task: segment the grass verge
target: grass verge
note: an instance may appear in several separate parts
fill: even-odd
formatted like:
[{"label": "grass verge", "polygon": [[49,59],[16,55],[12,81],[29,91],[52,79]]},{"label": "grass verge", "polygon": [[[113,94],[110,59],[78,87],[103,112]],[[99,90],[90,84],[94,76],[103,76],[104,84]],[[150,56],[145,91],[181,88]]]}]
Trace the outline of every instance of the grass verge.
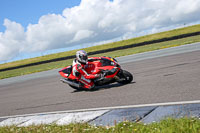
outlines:
[{"label": "grass verge", "polygon": [[[154,40],[166,37],[176,36],[177,35],[195,32],[200,31],[200,25],[196,25],[188,27],[185,28],[177,29],[170,31],[154,34],[136,38],[111,43],[92,47],[86,48],[84,49],[88,52],[105,49],[128,45],[131,44]],[[111,52],[104,53],[103,55],[108,56],[117,57],[122,56],[139,53],[149,51],[155,50],[187,44],[188,44],[196,42],[200,42],[200,35],[196,36],[186,38],[169,41],[142,46],[123,50],[119,50]],[[63,60],[65,61],[61,61],[44,64],[22,68],[6,71],[0,72],[0,79],[8,78],[10,77],[19,76],[32,73],[44,71],[52,69],[59,68],[66,66],[70,64],[72,60]],[[13,62],[4,64],[0,64],[0,69],[12,67],[37,62],[62,57],[73,55],[75,54],[76,50],[65,52],[40,57]],[[95,56],[102,56],[102,54],[98,54],[96,55],[92,55]]]},{"label": "grass verge", "polygon": [[200,120],[196,118],[183,118],[179,119],[169,118],[167,119],[160,121],[162,122],[156,123],[147,124],[132,122],[123,122],[116,125],[112,127],[98,126],[93,126],[86,123],[81,124],[81,123],[65,125],[61,126],[55,124],[51,125],[42,125],[36,126],[20,127],[14,126],[4,127],[0,127],[0,133],[23,133],[27,132],[36,133],[64,133],[68,132],[75,133],[147,133],[145,132],[152,133],[159,133],[157,132],[166,133],[199,133],[200,131]]}]

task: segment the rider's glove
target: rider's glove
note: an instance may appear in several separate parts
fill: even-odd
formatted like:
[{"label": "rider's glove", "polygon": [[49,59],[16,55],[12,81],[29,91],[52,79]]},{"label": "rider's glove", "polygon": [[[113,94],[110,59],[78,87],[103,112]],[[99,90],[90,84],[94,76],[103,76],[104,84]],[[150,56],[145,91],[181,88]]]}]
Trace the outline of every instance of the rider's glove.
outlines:
[{"label": "rider's glove", "polygon": [[102,74],[97,74],[96,73],[95,78],[101,78],[105,76]]},{"label": "rider's glove", "polygon": [[95,78],[99,78],[100,76],[100,74],[95,74]]},{"label": "rider's glove", "polygon": [[102,74],[98,74],[98,80],[103,80],[104,78],[104,74],[100,73]]}]

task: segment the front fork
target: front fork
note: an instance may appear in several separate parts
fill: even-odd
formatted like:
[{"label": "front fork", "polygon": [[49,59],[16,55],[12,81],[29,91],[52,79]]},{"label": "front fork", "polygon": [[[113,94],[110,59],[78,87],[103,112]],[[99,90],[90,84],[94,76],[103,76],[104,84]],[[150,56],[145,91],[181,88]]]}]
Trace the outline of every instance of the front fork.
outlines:
[{"label": "front fork", "polygon": [[123,73],[123,71],[124,70],[120,69],[117,75],[114,77],[117,82],[123,81],[127,79],[126,78]]}]

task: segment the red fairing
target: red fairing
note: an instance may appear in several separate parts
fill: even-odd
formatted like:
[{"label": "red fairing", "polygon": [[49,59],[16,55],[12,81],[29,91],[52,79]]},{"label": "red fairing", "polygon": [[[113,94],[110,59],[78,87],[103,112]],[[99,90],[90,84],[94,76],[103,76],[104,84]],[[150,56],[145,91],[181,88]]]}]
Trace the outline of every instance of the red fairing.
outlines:
[{"label": "red fairing", "polygon": [[79,64],[75,64],[77,65],[73,66],[75,70],[76,69],[80,74],[79,77],[80,79],[82,75],[83,76],[87,79],[93,79],[97,77],[95,73],[95,75],[89,71],[93,70],[91,69],[93,68],[88,67],[89,66],[93,65],[91,66],[94,68],[93,64],[81,65]]},{"label": "red fairing", "polygon": [[[60,75],[66,79],[75,80],[79,82],[84,83],[84,88],[89,88],[94,85],[93,80],[91,80],[97,78],[100,73],[102,73],[102,71],[110,71],[110,73],[104,77],[107,78],[114,78],[120,70],[120,66],[119,65],[115,59],[110,57],[90,57],[88,58],[88,62],[86,65],[78,64],[77,64],[72,67],[73,66],[68,66],[59,71]],[[75,72],[76,71],[80,73],[77,75],[73,75],[74,72],[72,72],[75,68]],[[83,78],[84,76],[84,80]]]},{"label": "red fairing", "polygon": [[71,74],[72,66],[68,66],[64,68],[59,71],[60,75],[65,78],[68,78],[74,80],[78,78],[76,77]]},{"label": "red fairing", "polygon": [[63,77],[67,78],[68,76],[68,74],[64,73],[64,69],[65,70],[71,66],[68,66],[64,68],[59,71],[60,75]]}]

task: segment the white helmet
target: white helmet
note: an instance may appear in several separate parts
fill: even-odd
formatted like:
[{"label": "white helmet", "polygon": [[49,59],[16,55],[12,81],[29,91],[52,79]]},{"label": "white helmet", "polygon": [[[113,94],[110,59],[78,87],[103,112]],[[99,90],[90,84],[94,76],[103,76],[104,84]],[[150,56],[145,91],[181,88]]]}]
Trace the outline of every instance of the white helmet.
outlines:
[{"label": "white helmet", "polygon": [[77,51],[76,54],[76,58],[80,63],[87,64],[88,58],[87,53],[83,50],[79,50],[81,51]]}]

